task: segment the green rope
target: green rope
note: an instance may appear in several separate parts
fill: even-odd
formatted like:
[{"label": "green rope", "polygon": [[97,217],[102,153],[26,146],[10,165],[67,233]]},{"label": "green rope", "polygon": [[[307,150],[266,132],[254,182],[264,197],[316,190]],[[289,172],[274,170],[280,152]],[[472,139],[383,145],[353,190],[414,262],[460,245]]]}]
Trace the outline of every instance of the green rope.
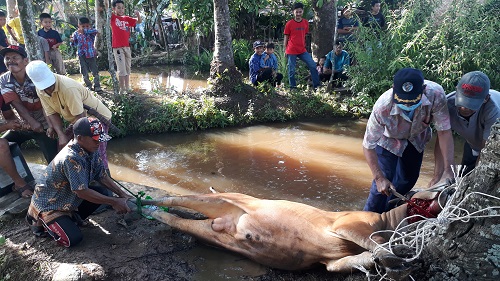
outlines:
[{"label": "green rope", "polygon": [[[142,216],[148,219],[153,220],[154,220],[154,218],[150,216],[148,216],[142,213],[143,204],[142,203],[142,199],[144,196],[147,200],[148,199],[145,192],[144,191],[140,191],[136,194],[134,193],[116,180],[114,178],[110,177],[114,182],[124,189],[129,193],[136,199],[137,213]],[[159,207],[159,209],[161,209],[166,212],[168,212],[170,208],[166,207]]]},{"label": "green rope", "polygon": [[136,201],[136,203],[135,203],[138,208],[137,209],[137,213],[142,216],[144,216],[142,213],[142,197],[146,196],[144,195],[146,194],[142,191],[141,191],[137,194],[134,193],[116,180],[114,178],[110,177],[112,180],[122,188],[124,189],[134,197],[135,197]]}]

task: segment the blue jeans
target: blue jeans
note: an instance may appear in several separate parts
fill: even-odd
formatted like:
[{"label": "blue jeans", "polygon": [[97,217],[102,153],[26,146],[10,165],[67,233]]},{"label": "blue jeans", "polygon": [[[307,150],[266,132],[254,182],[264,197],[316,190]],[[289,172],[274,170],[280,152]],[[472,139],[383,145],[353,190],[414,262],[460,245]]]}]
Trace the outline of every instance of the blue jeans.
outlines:
[{"label": "blue jeans", "polygon": [[[423,153],[418,152],[409,141],[408,145],[403,153],[402,157],[397,156],[385,149],[379,146],[375,148],[378,158],[378,163],[381,170],[384,175],[394,186],[397,192],[404,195],[412,189],[418,179],[423,158]],[[394,207],[393,205],[389,205],[389,201],[396,198],[393,194],[389,197],[383,194],[378,192],[375,180],[372,183],[369,196],[363,210],[380,213],[388,211]]]},{"label": "blue jeans", "polygon": [[295,72],[296,66],[296,62],[297,58],[298,58],[306,63],[306,64],[309,69],[314,88],[318,87],[320,84],[319,77],[318,73],[316,69],[316,64],[309,53],[308,52],[304,52],[304,53],[297,55],[291,55],[289,54],[287,55],[288,59],[288,73],[290,88],[295,88],[296,86]]}]

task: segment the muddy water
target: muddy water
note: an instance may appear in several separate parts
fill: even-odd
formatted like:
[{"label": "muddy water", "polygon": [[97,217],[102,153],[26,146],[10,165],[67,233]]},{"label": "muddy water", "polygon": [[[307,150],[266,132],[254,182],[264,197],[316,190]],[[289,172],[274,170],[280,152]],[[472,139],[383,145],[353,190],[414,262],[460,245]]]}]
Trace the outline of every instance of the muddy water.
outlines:
[{"label": "muddy water", "polygon": [[[193,91],[199,88],[203,88],[207,87],[207,80],[208,74],[204,74],[198,75],[191,73],[181,66],[149,66],[145,67],[134,67],[130,76],[130,85],[132,89],[139,92],[152,91],[165,92],[174,94],[189,90]],[[70,75],[70,77],[78,81],[83,81],[80,75]],[[100,71],[100,76],[103,77],[110,76],[109,72],[105,71]]]},{"label": "muddy water", "polygon": [[[158,187],[178,194],[207,193],[210,186],[222,192],[239,192],[263,198],[293,200],[329,210],[349,210],[362,208],[371,180],[371,173],[364,159],[361,143],[365,128],[365,121],[320,121],[316,122],[298,122],[209,131],[189,134],[171,134],[125,138],[112,141],[109,146],[109,155],[112,174],[119,179]],[[424,186],[430,178],[433,165],[426,157],[418,185]]]},{"label": "muddy water", "polygon": [[[366,199],[371,181],[371,174],[364,158],[361,145],[366,123],[366,120],[326,121],[297,122],[261,125],[243,128],[230,128],[191,133],[176,133],[157,135],[135,136],[110,140],[108,147],[108,155],[112,177],[117,179],[157,187],[176,194],[208,193],[211,186],[222,192],[239,192],[263,198],[274,199],[286,199],[304,203],[327,210],[353,210],[362,208]],[[197,275],[194,280],[239,280],[241,275],[254,276],[264,274],[267,269],[236,254],[202,245],[187,252],[175,253],[180,258],[194,261],[197,267]],[[433,165],[432,142],[426,151],[421,176],[416,186],[424,187],[431,178]],[[40,152],[23,152],[29,162],[43,162]]]},{"label": "muddy water", "polygon": [[[251,127],[218,129],[199,132],[135,136],[111,140],[108,145],[108,155],[111,173],[115,179],[138,183],[163,189],[175,194],[209,193],[209,186],[221,192],[239,192],[262,198],[291,200],[304,203],[327,210],[350,210],[362,208],[371,182],[371,174],[362,152],[362,140],[366,124],[365,120],[323,121],[297,122],[261,125]],[[432,144],[427,148],[421,173],[417,186],[424,187],[431,178],[433,165]],[[23,151],[27,161],[43,163],[41,153],[33,151]]]}]

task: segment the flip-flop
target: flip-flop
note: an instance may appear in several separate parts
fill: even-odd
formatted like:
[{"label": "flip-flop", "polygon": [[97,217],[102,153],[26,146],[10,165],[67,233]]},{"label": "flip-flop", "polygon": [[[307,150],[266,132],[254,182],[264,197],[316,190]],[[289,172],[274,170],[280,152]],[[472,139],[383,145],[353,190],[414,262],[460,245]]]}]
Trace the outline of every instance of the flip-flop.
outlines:
[{"label": "flip-flop", "polygon": [[36,236],[41,238],[48,237],[48,234],[43,226],[31,225],[30,228],[33,234]]},{"label": "flip-flop", "polygon": [[20,196],[24,198],[30,198],[31,196],[32,195],[27,196],[23,196],[22,193],[27,190],[31,190],[33,193],[35,188],[35,184],[34,182],[30,182],[28,183],[22,187],[18,187],[14,186],[13,189],[13,191],[17,192],[19,195]]}]

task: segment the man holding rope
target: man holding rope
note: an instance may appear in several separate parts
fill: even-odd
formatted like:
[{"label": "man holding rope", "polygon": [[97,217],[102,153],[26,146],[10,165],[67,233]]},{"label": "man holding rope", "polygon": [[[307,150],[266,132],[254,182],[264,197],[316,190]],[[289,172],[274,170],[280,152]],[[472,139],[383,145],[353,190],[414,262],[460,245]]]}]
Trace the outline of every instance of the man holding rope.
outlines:
[{"label": "man holding rope", "polygon": [[[59,148],[60,150],[69,142],[73,135],[71,128],[73,123],[80,118],[87,116],[88,108],[92,109],[100,115],[94,117],[100,117],[105,133],[108,133],[108,125],[112,115],[111,111],[90,91],[78,82],[66,76],[53,73],[45,62],[36,60],[29,63],[26,67],[26,72],[36,87],[37,92],[49,123],[50,130],[46,131],[48,135],[53,136],[57,135]],[[106,142],[101,142],[99,148],[99,152],[104,163],[105,169],[108,169],[108,163],[106,153]],[[63,126],[63,118],[71,124],[65,131]]]},{"label": "man holding rope", "polygon": [[[37,186],[29,206],[27,218],[35,235],[39,236],[44,235],[44,230],[60,244],[66,247],[70,247],[79,243],[83,238],[79,225],[102,204],[110,205],[120,214],[127,213],[131,211],[127,204],[127,200],[133,198],[120,188],[106,173],[102,159],[97,151],[101,142],[107,142],[111,137],[104,132],[102,124],[99,120],[88,117],[82,117],[75,122],[73,126],[74,138],[58,154],[46,169],[47,175],[45,185]],[[119,197],[105,195],[108,190],[115,192]],[[98,182],[103,186],[96,186],[90,185],[93,180]]]}]

